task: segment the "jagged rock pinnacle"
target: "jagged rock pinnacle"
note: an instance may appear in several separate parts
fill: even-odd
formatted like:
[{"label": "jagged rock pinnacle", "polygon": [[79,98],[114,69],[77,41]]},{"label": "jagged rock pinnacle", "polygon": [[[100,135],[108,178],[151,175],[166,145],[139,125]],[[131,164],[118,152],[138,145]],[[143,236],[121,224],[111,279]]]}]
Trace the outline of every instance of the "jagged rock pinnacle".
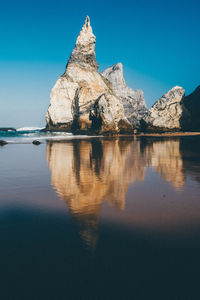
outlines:
[{"label": "jagged rock pinnacle", "polygon": [[95,48],[95,44],[96,38],[92,31],[92,28],[90,24],[90,20],[89,16],[87,16],[84,24],[77,38],[74,50],[73,50],[69,59],[68,64],[75,63],[77,63],[83,67],[90,67],[98,69],[98,64],[96,60]]},{"label": "jagged rock pinnacle", "polygon": [[87,28],[91,27],[90,24],[90,20],[89,16],[86,16],[86,18],[84,26]]}]

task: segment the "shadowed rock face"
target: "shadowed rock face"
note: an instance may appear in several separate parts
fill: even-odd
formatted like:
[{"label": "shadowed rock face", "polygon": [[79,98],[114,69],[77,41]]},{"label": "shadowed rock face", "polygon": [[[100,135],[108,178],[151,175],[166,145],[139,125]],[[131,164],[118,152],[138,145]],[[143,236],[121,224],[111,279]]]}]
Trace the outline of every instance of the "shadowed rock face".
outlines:
[{"label": "shadowed rock face", "polygon": [[135,91],[127,86],[125,82],[123,76],[123,72],[122,65],[123,64],[119,63],[106,69],[102,74],[103,76],[111,82],[112,88],[114,92],[122,101],[124,108],[125,115],[128,120],[133,126],[135,128],[140,128],[140,120],[144,118],[148,111],[145,103],[143,91],[141,90],[137,90]]},{"label": "shadowed rock face", "polygon": [[194,92],[189,95],[184,97],[183,99],[183,103],[189,113],[189,117],[187,120],[187,122],[186,122],[183,117],[182,124],[183,122],[183,128],[190,131],[200,131],[200,86],[198,86],[195,90]]},{"label": "shadowed rock face", "polygon": [[180,149],[180,140],[176,139],[163,141],[157,141],[144,139],[138,140],[124,140],[120,139],[112,140],[90,140],[84,141],[79,140],[66,142],[48,142],[46,155],[48,164],[51,172],[51,182],[59,196],[66,202],[70,212],[78,225],[81,237],[90,248],[94,248],[98,237],[98,226],[101,207],[104,202],[120,210],[124,210],[127,191],[129,185],[137,181],[144,181],[147,166],[150,166],[163,177],[163,179],[171,183],[175,189],[180,189],[185,183],[185,178],[183,164]]},{"label": "shadowed rock face", "polygon": [[90,23],[89,17],[87,17],[84,25],[77,39],[75,47],[70,57],[64,74],[60,77],[51,91],[50,100],[50,105],[48,109],[46,117],[47,125],[47,129],[58,130],[64,130],[76,132],[117,132],[115,133],[133,130],[132,126],[126,118],[124,114],[124,109],[121,99],[116,96],[112,90],[109,83],[98,71],[98,65],[95,56],[95,39]]}]

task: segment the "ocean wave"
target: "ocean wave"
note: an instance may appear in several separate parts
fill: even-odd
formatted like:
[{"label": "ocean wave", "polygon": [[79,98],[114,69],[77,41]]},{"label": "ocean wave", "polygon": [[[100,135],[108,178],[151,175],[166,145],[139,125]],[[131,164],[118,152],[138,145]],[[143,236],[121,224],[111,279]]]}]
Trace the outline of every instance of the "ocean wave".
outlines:
[{"label": "ocean wave", "polygon": [[16,132],[16,129],[13,127],[0,127],[0,132]]},{"label": "ocean wave", "polygon": [[50,141],[57,141],[77,139],[88,139],[93,137],[95,136],[81,135],[75,135],[69,132],[58,132],[46,131],[42,131],[43,127],[23,127],[17,128],[14,132],[13,128],[9,127],[11,128],[7,128],[7,131],[0,131],[0,139],[2,139],[8,142],[8,143],[21,144],[29,144],[33,142],[33,140],[40,140],[41,142]]},{"label": "ocean wave", "polygon": [[19,132],[29,132],[32,131],[30,132],[38,131],[42,131],[40,130],[44,129],[44,127],[20,127],[22,128],[17,128],[16,131]]}]

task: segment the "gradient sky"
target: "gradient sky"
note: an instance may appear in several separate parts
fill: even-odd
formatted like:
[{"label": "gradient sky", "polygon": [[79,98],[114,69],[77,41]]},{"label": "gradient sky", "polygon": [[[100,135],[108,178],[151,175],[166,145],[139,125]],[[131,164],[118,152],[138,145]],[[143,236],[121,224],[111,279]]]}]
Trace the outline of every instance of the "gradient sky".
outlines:
[{"label": "gradient sky", "polygon": [[134,89],[143,89],[148,108],[168,90],[176,85],[184,87],[187,94],[191,93],[200,83],[200,2],[192,0],[188,1],[162,1],[158,0],[146,1],[125,0],[120,2],[104,0],[98,2],[87,0],[81,1],[53,0],[17,0],[1,1],[0,8],[0,105],[0,126],[45,126],[45,113],[48,107],[50,91],[58,77],[63,73],[69,56],[73,48],[78,34],[84,22],[86,15],[90,16],[93,31],[97,38],[96,45],[96,54],[101,72],[109,66],[118,62],[122,62],[124,67],[124,76],[127,84]]}]

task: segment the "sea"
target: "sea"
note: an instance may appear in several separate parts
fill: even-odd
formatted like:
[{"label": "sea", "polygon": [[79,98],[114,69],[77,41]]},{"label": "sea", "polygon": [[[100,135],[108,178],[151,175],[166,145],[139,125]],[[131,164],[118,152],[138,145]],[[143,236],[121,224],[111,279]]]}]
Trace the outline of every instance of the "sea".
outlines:
[{"label": "sea", "polygon": [[[0,299],[22,300],[67,299],[99,300],[110,299],[169,299],[176,300],[200,298],[199,282],[200,274],[200,136],[165,137],[123,136],[114,137],[76,136],[69,133],[42,132],[42,128],[23,128],[0,132],[0,139],[9,142],[0,148]],[[39,140],[41,145],[32,144],[32,140]]]},{"label": "sea", "polygon": [[7,141],[9,143],[30,143],[35,140],[44,141],[48,139],[49,140],[56,140],[65,139],[82,138],[86,137],[89,138],[88,136],[80,135],[82,136],[73,135],[72,133],[64,132],[56,132],[44,131],[45,128],[35,127],[27,127],[4,129],[0,127],[0,139],[3,140]]}]

